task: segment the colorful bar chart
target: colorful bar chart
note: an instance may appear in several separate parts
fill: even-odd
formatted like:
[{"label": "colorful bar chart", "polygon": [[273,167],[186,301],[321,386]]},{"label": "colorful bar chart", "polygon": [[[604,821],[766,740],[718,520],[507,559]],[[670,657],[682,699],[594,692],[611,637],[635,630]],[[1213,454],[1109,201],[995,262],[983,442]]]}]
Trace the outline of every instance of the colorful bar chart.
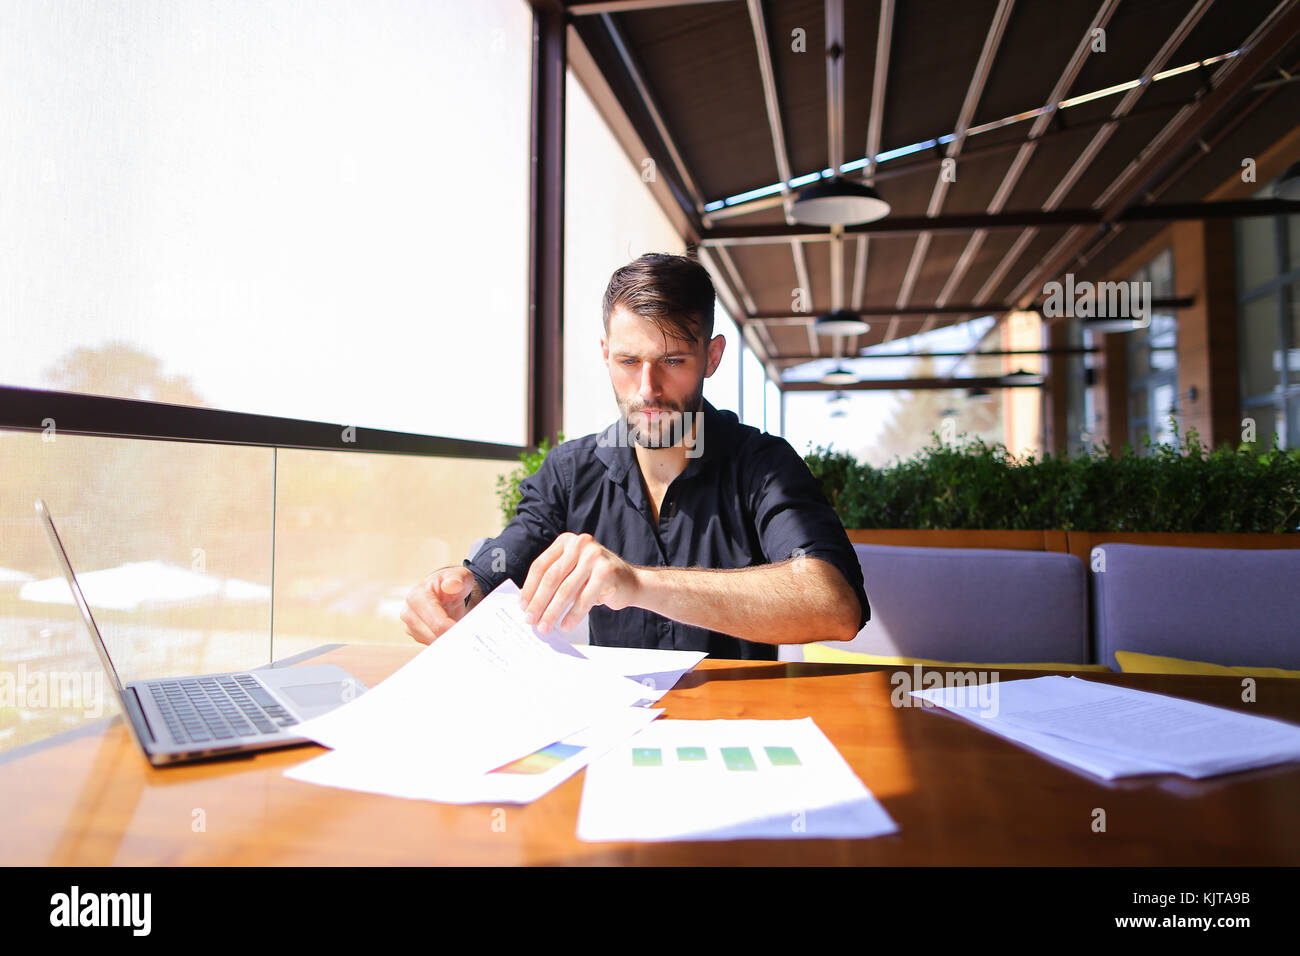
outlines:
[{"label": "colorful bar chart", "polygon": [[557,742],[497,769],[493,773],[526,774],[537,774],[545,772],[572,756],[582,751],[583,747]]}]

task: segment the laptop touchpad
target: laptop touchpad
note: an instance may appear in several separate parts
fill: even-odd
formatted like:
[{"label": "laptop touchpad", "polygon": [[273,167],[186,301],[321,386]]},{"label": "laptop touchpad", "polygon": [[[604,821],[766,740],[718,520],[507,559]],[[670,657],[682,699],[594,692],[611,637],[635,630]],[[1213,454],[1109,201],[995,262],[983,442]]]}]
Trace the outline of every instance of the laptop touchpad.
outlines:
[{"label": "laptop touchpad", "polygon": [[292,685],[277,687],[276,691],[286,697],[302,711],[322,711],[332,709],[346,702],[345,692],[349,682],[332,681],[327,683]]}]

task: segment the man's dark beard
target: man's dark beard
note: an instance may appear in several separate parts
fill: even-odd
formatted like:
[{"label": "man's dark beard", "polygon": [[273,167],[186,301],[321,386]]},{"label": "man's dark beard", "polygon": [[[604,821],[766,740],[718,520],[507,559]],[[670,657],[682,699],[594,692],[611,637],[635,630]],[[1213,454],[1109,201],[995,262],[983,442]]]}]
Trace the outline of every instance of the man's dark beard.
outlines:
[{"label": "man's dark beard", "polygon": [[[618,402],[624,417],[624,424],[631,441],[644,448],[666,448],[675,446],[681,443],[690,418],[702,411],[703,391],[703,378],[694,393],[680,405],[664,400],[653,406],[640,402],[626,404]],[[633,422],[632,416],[648,407],[653,407],[680,414],[665,422],[662,418],[656,427],[643,427]]]}]

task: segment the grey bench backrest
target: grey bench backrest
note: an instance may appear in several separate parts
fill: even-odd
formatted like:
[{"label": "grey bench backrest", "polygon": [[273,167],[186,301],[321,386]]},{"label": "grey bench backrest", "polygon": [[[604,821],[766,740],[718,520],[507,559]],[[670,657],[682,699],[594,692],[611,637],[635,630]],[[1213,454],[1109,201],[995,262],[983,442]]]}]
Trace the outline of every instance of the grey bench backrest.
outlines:
[{"label": "grey bench backrest", "polygon": [[1300,550],[1239,550],[1105,544],[1093,549],[1091,581],[1096,628],[1097,661],[1118,670],[1114,651],[1123,650],[1230,665],[1300,668]]}]

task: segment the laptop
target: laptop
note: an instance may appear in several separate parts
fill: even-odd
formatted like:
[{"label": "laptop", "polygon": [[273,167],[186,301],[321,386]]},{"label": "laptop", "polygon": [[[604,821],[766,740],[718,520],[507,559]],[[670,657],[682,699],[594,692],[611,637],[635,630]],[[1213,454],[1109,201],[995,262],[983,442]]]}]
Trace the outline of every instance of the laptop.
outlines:
[{"label": "laptop", "polygon": [[45,502],[39,499],[34,503],[109,681],[119,697],[126,725],[152,766],[162,766],[313,743],[293,732],[294,725],[328,711],[364,692],[367,688],[339,666],[321,665],[261,669],[248,672],[131,681],[123,685],[85,599]]}]

